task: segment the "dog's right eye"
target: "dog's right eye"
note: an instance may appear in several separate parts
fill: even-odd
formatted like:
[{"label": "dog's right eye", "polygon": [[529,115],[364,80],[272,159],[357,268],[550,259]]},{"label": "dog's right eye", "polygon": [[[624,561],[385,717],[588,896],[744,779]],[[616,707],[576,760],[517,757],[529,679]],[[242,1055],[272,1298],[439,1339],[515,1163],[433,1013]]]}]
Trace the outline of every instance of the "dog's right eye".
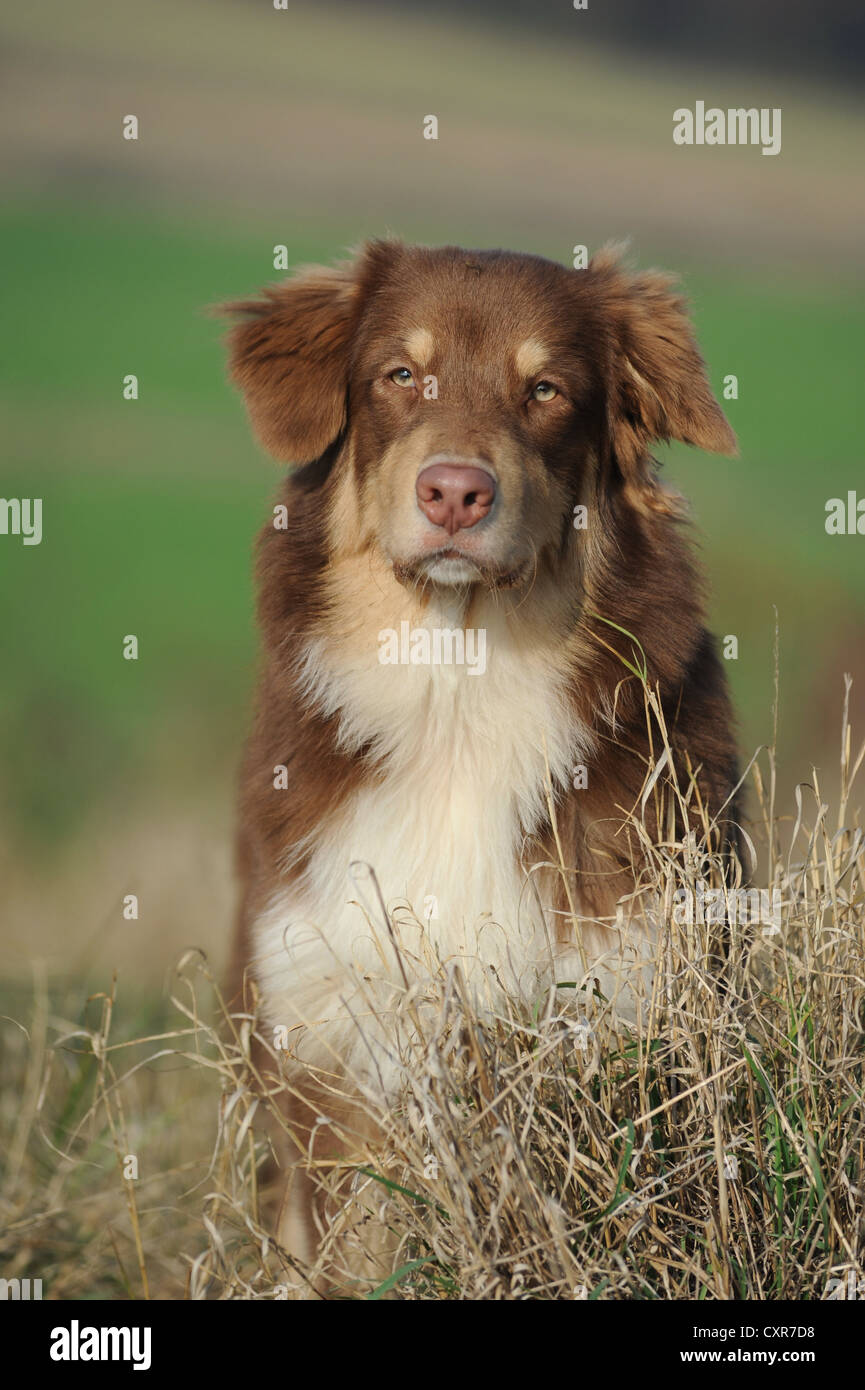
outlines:
[{"label": "dog's right eye", "polygon": [[414,385],[414,379],[412,373],[408,368],[403,367],[397,369],[390,374],[390,379],[400,386],[405,387]]}]

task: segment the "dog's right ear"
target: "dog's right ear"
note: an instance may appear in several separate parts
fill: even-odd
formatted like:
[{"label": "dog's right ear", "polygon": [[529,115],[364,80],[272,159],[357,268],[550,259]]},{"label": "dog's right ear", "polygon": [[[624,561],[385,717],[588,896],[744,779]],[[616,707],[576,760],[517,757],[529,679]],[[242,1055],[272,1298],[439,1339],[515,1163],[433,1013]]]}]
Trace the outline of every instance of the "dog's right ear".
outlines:
[{"label": "dog's right ear", "polygon": [[374,263],[380,261],[390,243],[372,243],[354,260],[331,268],[315,266],[303,268],[284,284],[266,288],[258,298],[226,304],[220,311],[241,318],[228,337],[230,373],[244,396],[253,428],[264,447],[282,461],[304,464],[319,458],[345,427],[350,349],[361,305]]}]

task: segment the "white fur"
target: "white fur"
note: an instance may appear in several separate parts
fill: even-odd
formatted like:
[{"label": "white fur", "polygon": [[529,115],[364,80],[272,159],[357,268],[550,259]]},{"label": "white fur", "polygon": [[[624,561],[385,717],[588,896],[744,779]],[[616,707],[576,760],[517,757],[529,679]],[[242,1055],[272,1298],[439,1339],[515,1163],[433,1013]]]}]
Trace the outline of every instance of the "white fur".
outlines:
[{"label": "white fur", "polygon": [[[503,607],[490,597],[485,610],[472,611],[472,625],[487,629],[487,670],[477,677],[461,666],[381,666],[373,632],[366,642],[314,638],[307,649],[300,679],[308,702],[339,719],[339,742],[349,751],[372,743],[384,762],[382,779],[354,793],[339,818],[309,829],[310,866],[299,881],[276,896],[254,927],[256,966],[270,1023],[296,1029],[297,1055],[306,1063],[332,1069],[338,1058],[363,1088],[393,1090],[397,1078],[385,1018],[423,997],[423,981],[440,967],[458,960],[475,994],[489,994],[490,965],[502,986],[532,1000],[545,985],[582,974],[575,947],[562,956],[549,915],[538,908],[537,891],[549,893],[550,870],[528,883],[520,858],[525,838],[540,826],[546,810],[547,766],[553,787],[569,785],[574,764],[589,762],[594,737],[572,712],[552,641],[516,639]],[[463,597],[438,589],[425,613],[413,616],[413,626],[452,627],[461,623]],[[400,961],[378,901],[375,879],[401,939]],[[412,989],[407,1000],[403,970]]]}]

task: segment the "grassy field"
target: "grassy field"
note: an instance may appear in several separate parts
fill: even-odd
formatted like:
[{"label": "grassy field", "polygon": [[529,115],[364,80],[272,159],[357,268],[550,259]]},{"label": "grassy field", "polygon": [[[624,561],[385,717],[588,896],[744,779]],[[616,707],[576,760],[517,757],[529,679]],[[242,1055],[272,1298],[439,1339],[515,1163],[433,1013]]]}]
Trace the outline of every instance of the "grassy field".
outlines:
[{"label": "grassy field", "polygon": [[[566,260],[573,244],[632,238],[634,262],[681,271],[715,392],[735,373],[740,399],[724,403],[741,445],[734,461],[666,448],[668,476],[690,498],[710,585],[713,629],[740,639],[730,671],[744,761],[772,736],[776,613],[780,634],[780,718],[776,755],[778,825],[765,825],[756,785],[749,805],[761,854],[788,841],[799,809],[793,787],[817,779],[781,881],[792,931],[786,971],[748,939],[731,995],[682,996],[643,1038],[609,1036],[587,1076],[558,1007],[506,1021],[474,1042],[539,1118],[535,1149],[508,1169],[519,1118],[510,1101],[474,1130],[439,1129],[440,1184],[425,1188],[411,1134],[394,1128],[388,1153],[368,1155],[408,1270],[397,1280],[399,1297],[629,1297],[823,1297],[834,1271],[861,1270],[861,1233],[849,1195],[862,1185],[861,857],[849,830],[827,847],[819,804],[839,801],[838,714],[848,671],[853,735],[865,728],[865,539],[824,533],[825,501],[865,487],[862,465],[861,151],[865,122],[862,104],[801,82],[657,61],[434,14],[293,2],[287,14],[230,0],[85,0],[73,7],[21,7],[0,16],[8,63],[0,99],[5,328],[0,356],[2,495],[44,499],[44,540],[38,548],[0,537],[0,864],[5,972],[0,1079],[2,1249],[4,1274],[47,1278],[50,1297],[271,1297],[292,1272],[262,1234],[256,1182],[265,1142],[245,1121],[248,1061],[216,1033],[218,977],[232,916],[232,802],[255,665],[250,549],[280,474],[252,442],[241,404],[226,382],[219,324],[206,309],[273,280],[272,246],[287,244],[290,262],[329,261],[369,234],[515,248]],[[702,93],[720,105],[784,105],[784,153],[770,160],[751,149],[675,150],[669,115]],[[492,1173],[502,1193],[498,1265],[487,1264],[479,1228],[439,1221],[443,1210],[485,1210]],[[406,1078],[418,1101],[448,1110],[416,1056]],[[117,1150],[142,1154],[141,1186],[120,1179]],[[472,1079],[457,1070],[442,1082],[483,1110]],[[740,1155],[741,1185],[724,1187],[726,1143]],[[558,1147],[563,1120],[581,1144],[581,1167]],[[120,139],[121,112],[141,114],[140,143]],[[166,984],[185,946],[205,950],[186,965],[188,980]],[[127,892],[141,895],[141,922],[124,922],[119,905]],[[441,141],[422,142],[424,112],[440,114]],[[464,1142],[464,1174],[448,1166],[449,1144]],[[140,660],[121,660],[125,634],[139,636]],[[140,399],[122,400],[126,374],[138,375]],[[663,1210],[651,1200],[664,1182],[676,1196]],[[675,1097],[692,1085],[697,1099],[683,1112]],[[531,1232],[513,1213],[534,1203]],[[855,798],[837,824],[856,825]]]},{"label": "grassy field", "polygon": [[[308,1159],[328,1212],[328,1243],[315,1263],[298,1262],[273,1239],[267,1187],[268,1127],[286,1123],[268,1097],[292,1081],[288,1058],[254,1014],[227,1016],[210,966],[198,951],[185,952],[170,980],[166,1002],[136,1002],[113,982],[82,1007],[77,986],[5,992],[0,1120],[5,1159],[0,1179],[0,1252],[6,1277],[40,1278],[50,1299],[275,1299],[316,1296],[331,1300],[819,1300],[858,1297],[865,1286],[865,1248],[858,1195],[863,1183],[865,1028],[862,981],[865,964],[865,853],[847,818],[865,748],[855,751],[845,725],[841,801],[831,806],[807,795],[792,842],[771,816],[776,786],[771,753],[756,780],[761,816],[753,832],[767,853],[783,925],[752,916],[729,927],[664,919],[654,982],[634,1023],[625,1024],[592,981],[563,981],[532,999],[483,1011],[469,1005],[456,963],[445,964],[394,1006],[391,1046],[400,1060],[401,1101],[383,1113],[373,1101],[364,1109],[382,1131],[374,1141],[342,1119],[321,1120],[339,1139],[336,1160]],[[659,852],[653,884],[660,896],[695,891],[695,875]],[[338,1116],[339,1083],[327,1075],[326,1113]],[[264,1061],[250,1060],[250,1032],[261,1038]],[[654,795],[678,795],[661,777]],[[366,1255],[346,1262],[350,1242]],[[700,866],[710,884],[718,866]]]}]

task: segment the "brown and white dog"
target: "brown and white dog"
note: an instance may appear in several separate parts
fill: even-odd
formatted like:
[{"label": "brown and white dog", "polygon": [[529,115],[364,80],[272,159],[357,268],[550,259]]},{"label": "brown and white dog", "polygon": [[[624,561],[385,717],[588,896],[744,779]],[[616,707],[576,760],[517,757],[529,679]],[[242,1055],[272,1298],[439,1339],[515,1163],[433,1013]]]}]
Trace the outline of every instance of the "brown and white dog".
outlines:
[{"label": "brown and white dog", "polygon": [[[616,902],[635,887],[640,850],[621,826],[645,784],[651,749],[642,684],[622,665],[636,638],[645,654],[648,685],[659,690],[675,760],[712,812],[726,805],[736,782],[736,758],[724,675],[704,619],[699,582],[673,496],[658,485],[651,441],[675,438],[710,451],[734,452],[735,438],[711,392],[682,302],[664,274],[632,274],[607,250],[579,272],[534,256],[374,241],[336,268],[310,268],[250,301],[232,305],[231,368],[261,442],[277,457],[303,467],[290,472],[257,552],[263,660],[255,724],[245,760],[240,815],[241,915],[235,955],[235,975],[256,979],[267,1025],[289,1030],[296,1067],[342,1069],[356,1087],[392,1093],[399,1080],[389,1048],[386,1018],[420,973],[458,959],[468,980],[492,967],[503,988],[530,996],[632,947],[615,928]],[[404,948],[400,960],[358,904],[357,863],[373,872],[388,912],[399,917]]]}]

